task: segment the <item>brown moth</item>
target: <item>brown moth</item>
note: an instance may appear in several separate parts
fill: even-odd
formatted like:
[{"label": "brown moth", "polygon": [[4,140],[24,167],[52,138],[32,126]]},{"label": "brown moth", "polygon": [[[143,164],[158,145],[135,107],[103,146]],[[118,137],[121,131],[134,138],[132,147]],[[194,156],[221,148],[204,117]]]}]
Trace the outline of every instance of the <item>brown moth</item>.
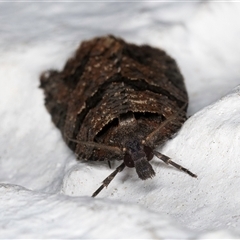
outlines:
[{"label": "brown moth", "polygon": [[140,179],[144,180],[153,177],[155,173],[149,161],[155,156],[165,162],[183,171],[193,177],[198,177],[185,168],[170,160],[170,158],[154,150],[159,145],[163,143],[176,133],[186,119],[186,111],[188,103],[188,97],[183,78],[174,60],[162,50],[145,45],[139,46],[127,43],[122,39],[111,36],[95,38],[89,41],[84,41],[77,50],[74,56],[68,60],[62,72],[51,70],[41,74],[41,87],[45,93],[45,103],[54,123],[60,130],[66,143],[76,154],[78,158],[93,161],[109,161],[116,160],[123,161],[112,174],[105,179],[99,189],[94,192],[92,196],[96,196],[103,188],[108,186],[117,173],[122,171],[125,167],[134,167]]}]

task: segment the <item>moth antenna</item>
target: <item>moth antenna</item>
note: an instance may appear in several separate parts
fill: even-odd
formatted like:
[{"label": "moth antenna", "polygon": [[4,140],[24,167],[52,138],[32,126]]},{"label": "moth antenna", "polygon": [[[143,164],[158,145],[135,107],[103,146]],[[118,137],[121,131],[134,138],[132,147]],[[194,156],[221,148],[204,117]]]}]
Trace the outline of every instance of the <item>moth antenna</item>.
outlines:
[{"label": "moth antenna", "polygon": [[87,141],[89,142],[77,140],[69,138],[70,137],[65,136],[68,140],[76,143],[82,144],[88,146],[97,147],[95,148],[105,149],[111,151],[117,152],[121,154],[123,152],[119,149],[121,148],[106,145],[94,142]]},{"label": "moth antenna", "polygon": [[187,107],[188,103],[185,103],[177,112],[171,115],[171,116],[161,123],[159,127],[157,128],[147,136],[145,142],[146,140],[146,145],[153,145],[149,143],[151,142],[151,139],[155,139],[155,136],[159,135],[159,131],[173,120],[174,120],[174,119],[178,114],[182,112],[183,109]]},{"label": "moth antenna", "polygon": [[174,162],[167,156],[163,154],[156,151],[153,151],[154,155],[158,157],[160,159],[167,164],[169,164],[182,171],[188,174],[192,177],[195,177],[196,179],[197,175],[196,175],[187,169],[178,164]]},{"label": "moth antenna", "polygon": [[126,166],[125,163],[123,163],[117,167],[106,179],[104,179],[103,183],[92,195],[92,197],[94,197],[98,195],[102,190],[105,187],[107,187],[117,174],[118,173],[122,171],[125,167]]}]

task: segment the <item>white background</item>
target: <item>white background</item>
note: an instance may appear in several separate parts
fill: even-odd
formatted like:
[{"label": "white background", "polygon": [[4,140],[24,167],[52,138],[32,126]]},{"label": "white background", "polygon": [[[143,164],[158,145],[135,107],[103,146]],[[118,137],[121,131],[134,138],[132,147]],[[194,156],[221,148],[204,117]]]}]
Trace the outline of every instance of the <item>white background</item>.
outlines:
[{"label": "white background", "polygon": [[[178,238],[240,238],[240,149],[240,87],[236,87],[240,82],[240,3],[199,1],[149,2],[16,2],[0,2],[0,171],[0,238]],[[153,164],[156,174],[155,178],[142,182],[136,175],[134,169],[127,169],[116,177],[113,182],[94,199],[89,196],[97,189],[101,182],[111,171],[106,164],[77,162],[74,155],[63,142],[60,132],[53,124],[45,108],[43,92],[39,87],[39,76],[42,71],[52,68],[60,70],[82,40],[111,33],[122,37],[127,41],[139,44],[147,44],[164,49],[176,59],[184,77],[190,98],[188,114],[190,117],[176,137],[168,142],[159,150],[197,174],[198,178],[194,179],[154,158]]]}]

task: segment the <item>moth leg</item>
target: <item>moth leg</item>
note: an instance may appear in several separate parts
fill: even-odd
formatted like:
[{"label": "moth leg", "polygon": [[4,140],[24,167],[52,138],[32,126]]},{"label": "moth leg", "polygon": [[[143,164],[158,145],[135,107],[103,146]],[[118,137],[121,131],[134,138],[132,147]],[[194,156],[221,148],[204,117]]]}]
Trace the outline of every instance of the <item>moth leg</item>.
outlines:
[{"label": "moth leg", "polygon": [[153,151],[154,155],[158,157],[160,159],[167,164],[170,164],[176,168],[190,175],[191,176],[196,178],[198,176],[196,175],[187,169],[178,164],[174,162],[167,156],[156,151]]},{"label": "moth leg", "polygon": [[114,172],[113,172],[105,179],[104,179],[103,183],[92,195],[92,197],[94,197],[98,195],[105,186],[106,188],[117,174],[118,173],[122,171],[125,167],[125,163],[123,163],[115,169]]},{"label": "moth leg", "polygon": [[108,165],[111,170],[111,163],[112,162],[108,161]]}]

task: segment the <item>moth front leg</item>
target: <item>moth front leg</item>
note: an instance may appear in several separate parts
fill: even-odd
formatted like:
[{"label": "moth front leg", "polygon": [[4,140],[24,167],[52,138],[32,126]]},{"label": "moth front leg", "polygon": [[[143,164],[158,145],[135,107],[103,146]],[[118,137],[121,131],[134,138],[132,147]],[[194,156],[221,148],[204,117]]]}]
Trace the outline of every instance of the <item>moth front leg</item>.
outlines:
[{"label": "moth front leg", "polygon": [[169,164],[182,171],[186,173],[192,177],[196,177],[195,178],[198,176],[187,169],[171,160],[169,157],[163,154],[156,151],[153,151],[153,154],[167,164]]},{"label": "moth front leg", "polygon": [[103,183],[92,195],[92,197],[94,197],[98,195],[103,189],[105,187],[107,187],[117,174],[118,173],[122,171],[125,167],[126,166],[125,163],[123,163],[115,169],[106,179],[104,179]]}]

